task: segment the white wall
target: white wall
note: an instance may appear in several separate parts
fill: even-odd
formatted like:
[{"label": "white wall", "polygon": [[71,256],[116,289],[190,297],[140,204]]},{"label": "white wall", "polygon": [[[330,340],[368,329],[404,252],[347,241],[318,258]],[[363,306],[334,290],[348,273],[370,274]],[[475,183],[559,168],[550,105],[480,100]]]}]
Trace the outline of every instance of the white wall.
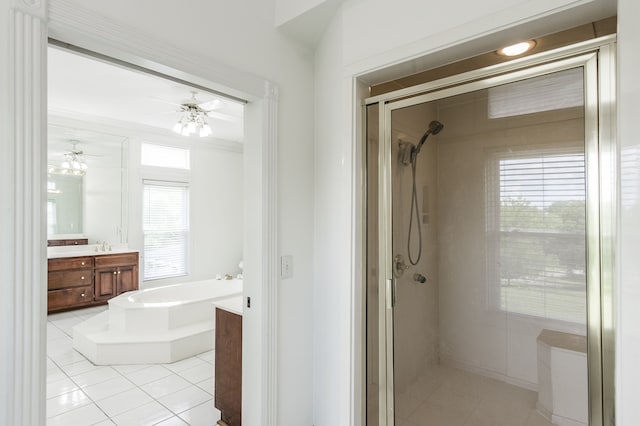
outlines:
[{"label": "white wall", "polygon": [[[500,184],[498,177],[488,179],[488,171],[495,154],[529,155],[534,149],[548,154],[550,149],[569,149],[584,153],[584,113],[579,107],[499,118],[489,119],[490,94],[484,90],[437,101],[437,117],[446,127],[432,143],[438,146],[438,186],[436,206],[438,213],[438,253],[440,332],[440,362],[477,372],[533,389],[537,388],[537,337],[544,328],[581,335],[586,335],[586,277],[582,292],[577,292],[576,299],[567,298],[562,307],[567,312],[553,312],[554,303],[549,301],[546,309],[517,300],[519,296],[502,288],[499,279],[499,259],[494,258],[495,242],[486,224],[495,219],[489,207],[496,202],[488,195]],[[521,95],[518,99],[532,99],[519,88],[512,91]],[[572,322],[559,320],[570,317]]]},{"label": "white wall", "polygon": [[640,424],[640,407],[638,403],[638,383],[640,383],[640,367],[637,362],[640,357],[640,277],[640,263],[638,257],[640,250],[640,164],[639,156],[640,142],[637,123],[640,116],[640,81],[637,76],[640,65],[640,56],[637,49],[640,44],[640,28],[636,20],[640,13],[640,3],[635,0],[618,0],[618,38],[619,42],[618,59],[618,89],[619,101],[618,120],[619,126],[618,135],[621,151],[621,175],[622,207],[618,237],[619,286],[617,290],[616,377],[616,422],[622,426]]},{"label": "white wall", "polygon": [[[358,250],[359,242],[353,239],[359,226],[358,206],[352,203],[357,199],[351,190],[359,191],[359,186],[351,186],[357,174],[358,159],[352,155],[360,128],[354,118],[360,105],[354,98],[353,78],[369,73],[363,81],[377,82],[494,49],[516,38],[545,34],[615,14],[615,4],[610,1],[573,2],[564,0],[483,2],[459,1],[435,4],[416,0],[406,0],[390,3],[383,0],[354,0],[346,2],[330,24],[316,51],[316,127],[315,142],[316,194],[315,255],[314,330],[316,359],[314,365],[314,424],[318,426],[338,423],[347,424],[359,415],[360,408],[345,401],[354,390],[349,376],[361,368],[357,358],[351,366],[352,342],[358,345],[359,331],[344,333],[352,319],[349,315],[359,309],[359,288],[348,288],[359,284],[351,278],[360,265],[347,260]],[[388,72],[381,69],[392,66]]]},{"label": "white wall", "polygon": [[[144,237],[142,231],[142,196],[144,179],[184,181],[188,183],[189,193],[189,219],[188,276],[140,282],[143,288],[154,287],[183,282],[213,278],[217,275],[231,274],[235,275],[241,272],[237,266],[243,255],[243,163],[242,148],[228,149],[217,148],[214,143],[182,138],[168,138],[162,142],[150,137],[132,137],[129,143],[129,178],[128,182],[129,202],[129,247],[141,250],[143,256]],[[140,165],[140,148],[142,143],[156,143],[161,145],[188,148],[190,152],[190,170],[183,170],[144,166]],[[141,259],[141,279],[143,275],[144,259]]]},{"label": "white wall", "polygon": [[[434,104],[426,103],[412,107],[392,111],[392,126],[391,141],[393,196],[393,255],[401,254],[408,268],[401,277],[397,279],[397,299],[394,314],[394,391],[399,394],[403,393],[418,379],[431,373],[430,368],[437,364],[438,330],[438,290],[440,283],[438,268],[438,220],[436,143],[431,137],[421,150],[416,166],[416,194],[418,202],[418,220],[411,209],[413,181],[411,166],[402,164],[399,160],[399,140],[417,145],[431,120],[437,118]],[[413,214],[411,245],[411,259],[416,260],[419,249],[418,236],[418,227],[421,227],[422,243],[422,254],[416,266],[411,265],[407,249],[410,219]],[[422,274],[429,280],[425,283],[419,283],[414,280],[414,274]],[[424,210],[424,190],[425,186],[429,195],[428,210]],[[429,216],[428,223],[422,222],[425,214]]]}]

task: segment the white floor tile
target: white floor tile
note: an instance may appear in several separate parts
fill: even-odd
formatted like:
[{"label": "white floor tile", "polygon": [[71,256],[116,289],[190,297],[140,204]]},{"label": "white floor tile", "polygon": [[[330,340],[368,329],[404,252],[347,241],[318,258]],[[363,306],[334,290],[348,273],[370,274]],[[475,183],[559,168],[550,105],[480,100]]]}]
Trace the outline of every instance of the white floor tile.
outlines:
[{"label": "white floor tile", "polygon": [[47,383],[46,392],[46,398],[48,399],[79,389],[79,388],[72,380],[65,376],[65,377],[59,380],[53,381]]},{"label": "white floor tile", "polygon": [[150,383],[141,386],[140,388],[156,399],[170,394],[193,385],[181,377],[174,374],[171,375]]},{"label": "white floor tile", "polygon": [[168,369],[174,372],[179,372],[203,365],[206,363],[197,357],[191,357],[174,363],[163,365]]},{"label": "white floor tile", "polygon": [[65,378],[67,378],[67,376],[61,369],[56,366],[47,369],[47,383],[48,383],[61,380]]},{"label": "white floor tile", "polygon": [[112,424],[101,410],[94,404],[90,404],[67,412],[51,418],[47,419],[47,426],[85,426],[97,424],[104,426]]},{"label": "white floor tile", "polygon": [[110,367],[98,367],[82,374],[76,375],[71,377],[73,381],[79,385],[82,388],[103,382],[116,377],[120,377],[120,374]]},{"label": "white floor tile", "polygon": [[176,416],[175,416],[156,424],[156,426],[183,426],[188,425],[188,424],[178,417]]},{"label": "white floor tile", "polygon": [[213,377],[197,383],[195,385],[202,389],[208,393],[212,395],[214,394],[214,379]]},{"label": "white floor tile", "polygon": [[140,370],[136,371],[127,375],[127,378],[137,385],[140,386],[160,379],[168,376],[173,373],[160,365],[153,365]]},{"label": "white floor tile", "polygon": [[125,391],[135,388],[136,386],[124,377],[119,376],[93,385],[87,386],[82,389],[93,401],[98,401]]},{"label": "white floor tile", "polygon": [[59,328],[54,325],[48,322],[47,327],[47,342],[55,340],[61,338],[69,338],[69,336],[61,331]]},{"label": "white floor tile", "polygon": [[74,376],[94,370],[100,368],[85,359],[68,365],[61,366],[61,368],[66,374],[70,376]]},{"label": "white floor tile", "polygon": [[211,395],[196,386],[192,386],[189,387],[170,394],[160,398],[158,398],[158,401],[175,413],[178,414],[197,406],[206,401],[211,401]]},{"label": "white floor tile", "polygon": [[129,390],[96,402],[99,407],[111,418],[125,412],[142,406],[152,401],[152,398],[138,388]]},{"label": "white floor tile", "polygon": [[73,345],[72,340],[68,337],[64,337],[66,338],[61,338],[47,342],[46,352],[48,356],[56,356],[67,352],[72,350]]},{"label": "white floor tile", "polygon": [[48,356],[58,365],[61,366],[65,366],[82,361],[88,361],[84,356],[74,349],[71,349],[63,353]]},{"label": "white floor tile", "polygon": [[211,400],[197,406],[180,414],[179,417],[189,424],[191,426],[211,426],[220,419],[220,411],[215,408],[212,400]]},{"label": "white floor tile", "polygon": [[115,423],[113,422],[109,419],[102,421],[93,425],[94,426],[115,426]]},{"label": "white floor tile", "polygon": [[124,426],[141,425],[139,426],[153,425],[170,418],[174,415],[156,401],[152,401],[152,402],[128,411],[114,417],[111,419],[118,425]]},{"label": "white floor tile", "polygon": [[47,417],[53,417],[74,409],[91,403],[90,399],[80,390],[75,390],[46,400],[46,411]]},{"label": "white floor tile", "polygon": [[210,364],[203,361],[201,365],[179,372],[178,374],[190,382],[194,384],[202,381],[209,378],[213,377],[214,373],[214,367]]},{"label": "white floor tile", "polygon": [[212,363],[214,362],[215,351],[212,350],[212,351],[205,352],[201,354],[198,354],[197,357],[207,362]]},{"label": "white floor tile", "polygon": [[115,365],[111,366],[118,371],[122,374],[126,376],[127,375],[134,372],[139,371],[152,366],[152,364],[134,364],[130,365]]}]

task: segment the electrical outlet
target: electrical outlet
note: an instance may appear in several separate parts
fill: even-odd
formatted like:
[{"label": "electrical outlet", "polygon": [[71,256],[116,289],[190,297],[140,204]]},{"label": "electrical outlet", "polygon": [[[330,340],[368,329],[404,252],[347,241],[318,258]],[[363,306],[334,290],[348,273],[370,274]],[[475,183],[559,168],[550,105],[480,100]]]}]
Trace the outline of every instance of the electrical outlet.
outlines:
[{"label": "electrical outlet", "polygon": [[293,256],[291,255],[283,255],[285,256],[281,256],[281,272],[280,270],[281,278],[284,279],[291,278],[293,274]]}]

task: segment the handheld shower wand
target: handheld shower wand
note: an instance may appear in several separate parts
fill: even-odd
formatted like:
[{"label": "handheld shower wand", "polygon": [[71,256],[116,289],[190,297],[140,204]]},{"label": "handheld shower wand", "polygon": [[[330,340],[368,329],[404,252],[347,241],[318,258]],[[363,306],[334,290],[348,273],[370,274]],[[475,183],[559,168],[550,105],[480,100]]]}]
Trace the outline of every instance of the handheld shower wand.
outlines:
[{"label": "handheld shower wand", "polygon": [[415,147],[413,151],[417,157],[422,147],[426,141],[429,135],[433,134],[434,135],[438,134],[442,130],[444,126],[441,122],[434,120],[429,123],[428,130],[424,133],[419,142]]},{"label": "handheld shower wand", "polygon": [[[412,193],[410,219],[407,244],[407,252],[410,263],[415,266],[420,260],[422,252],[422,239],[419,214],[418,209],[418,204],[416,186],[417,157],[421,149],[430,134],[436,135],[443,129],[444,125],[440,122],[435,120],[430,122],[427,130],[423,135],[417,145],[412,148],[411,153],[412,185]],[[418,252],[414,261],[411,252],[411,244],[414,215],[417,223],[418,235]]]}]

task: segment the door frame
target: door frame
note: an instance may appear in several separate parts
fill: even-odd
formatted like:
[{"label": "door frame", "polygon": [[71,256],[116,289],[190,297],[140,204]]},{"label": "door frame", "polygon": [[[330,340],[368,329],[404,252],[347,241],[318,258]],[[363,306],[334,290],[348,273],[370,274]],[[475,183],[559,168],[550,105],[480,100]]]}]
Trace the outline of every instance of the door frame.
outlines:
[{"label": "door frame", "polygon": [[[586,202],[587,266],[587,318],[589,399],[589,422],[591,426],[614,425],[614,331],[613,295],[615,280],[615,247],[618,192],[615,93],[615,34],[499,64],[365,99],[362,114],[366,118],[366,106],[378,103],[379,125],[378,183],[379,199],[379,216],[378,233],[379,243],[378,310],[379,392],[378,397],[379,425],[394,425],[393,376],[393,300],[394,284],[392,259],[391,208],[392,193],[391,172],[391,112],[396,109],[571,68],[583,67],[585,79],[585,151],[587,198]],[[364,366],[366,364],[366,329],[362,337]],[[361,139],[361,151],[365,153],[366,131]],[[366,173],[366,162],[362,162],[363,173]],[[366,323],[366,308],[361,322]],[[366,204],[360,207],[366,212]]]},{"label": "door frame", "polygon": [[229,94],[249,101],[245,108],[244,195],[245,233],[243,237],[245,276],[244,295],[254,298],[250,309],[246,309],[243,318],[243,390],[243,407],[250,407],[245,418],[249,423],[277,425],[277,301],[278,297],[277,150],[278,86],[266,79],[216,61],[176,47],[65,0],[11,0],[2,4],[9,12],[5,19],[9,25],[6,38],[9,63],[2,75],[9,93],[2,107],[3,134],[9,137],[3,146],[1,187],[10,195],[6,203],[14,207],[0,210],[0,216],[12,232],[5,235],[0,243],[4,254],[0,262],[4,284],[1,293],[5,308],[0,316],[3,343],[8,343],[2,363],[2,378],[11,393],[0,401],[0,418],[3,424],[40,425],[45,423],[46,361],[46,200],[47,47],[48,37],[128,63]]}]

